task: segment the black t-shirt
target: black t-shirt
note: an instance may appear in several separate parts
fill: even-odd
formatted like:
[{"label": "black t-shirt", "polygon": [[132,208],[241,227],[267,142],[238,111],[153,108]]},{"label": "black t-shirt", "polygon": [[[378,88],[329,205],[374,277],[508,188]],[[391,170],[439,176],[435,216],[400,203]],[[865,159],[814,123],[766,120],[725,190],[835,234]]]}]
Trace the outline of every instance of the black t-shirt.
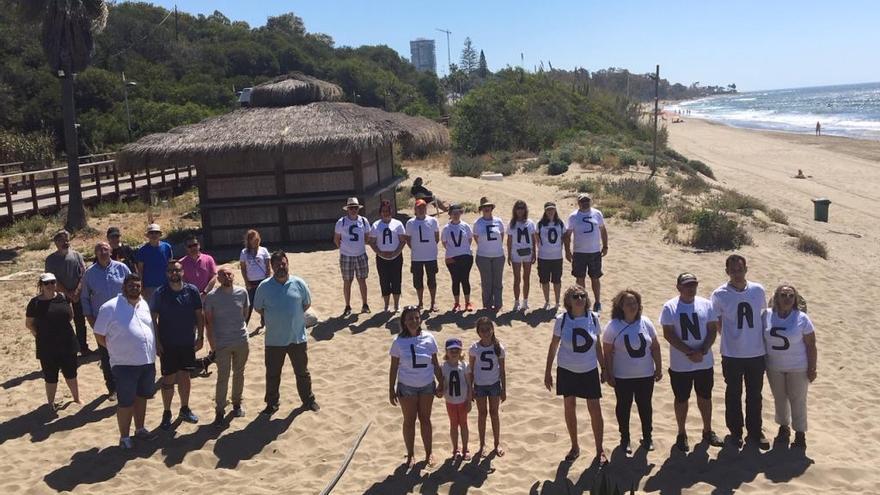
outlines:
[{"label": "black t-shirt", "polygon": [[136,273],[136,261],[135,256],[136,250],[127,244],[121,243],[119,247],[112,249],[111,255],[111,259],[122,263],[126,265],[132,273]]},{"label": "black t-shirt", "polygon": [[71,322],[72,316],[72,310],[68,299],[62,294],[58,293],[52,300],[43,300],[38,297],[32,298],[26,307],[26,316],[34,319],[37,330],[36,339],[36,355],[38,359],[78,353],[79,345]]}]

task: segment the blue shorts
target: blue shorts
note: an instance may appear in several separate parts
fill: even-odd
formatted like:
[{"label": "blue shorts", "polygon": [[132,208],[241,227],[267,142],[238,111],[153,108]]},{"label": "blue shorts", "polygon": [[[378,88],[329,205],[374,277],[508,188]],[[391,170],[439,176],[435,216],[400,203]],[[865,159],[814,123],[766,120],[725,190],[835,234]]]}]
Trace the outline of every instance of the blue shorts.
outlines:
[{"label": "blue shorts", "polygon": [[115,381],[118,404],[119,407],[131,407],[134,403],[136,397],[149,398],[153,396],[155,388],[155,382],[156,376],[155,363],[145,365],[135,366],[118,365],[111,368],[112,375]]},{"label": "blue shorts", "polygon": [[410,386],[400,383],[397,384],[397,397],[406,397],[424,395],[434,395],[435,391],[435,383],[432,381],[431,383],[422,387],[416,387]]},{"label": "blue shorts", "polygon": [[501,395],[501,382],[499,381],[495,383],[490,385],[474,385],[474,397],[497,397]]}]

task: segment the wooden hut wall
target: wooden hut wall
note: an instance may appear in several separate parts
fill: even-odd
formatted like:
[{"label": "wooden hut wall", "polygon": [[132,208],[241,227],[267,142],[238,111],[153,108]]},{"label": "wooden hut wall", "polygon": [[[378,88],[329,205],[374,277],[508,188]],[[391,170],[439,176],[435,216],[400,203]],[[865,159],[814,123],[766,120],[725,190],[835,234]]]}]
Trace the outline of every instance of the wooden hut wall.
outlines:
[{"label": "wooden hut wall", "polygon": [[376,151],[376,155],[379,168],[379,174],[380,182],[384,182],[391,179],[393,175],[393,144],[388,144],[390,145],[378,147]]}]

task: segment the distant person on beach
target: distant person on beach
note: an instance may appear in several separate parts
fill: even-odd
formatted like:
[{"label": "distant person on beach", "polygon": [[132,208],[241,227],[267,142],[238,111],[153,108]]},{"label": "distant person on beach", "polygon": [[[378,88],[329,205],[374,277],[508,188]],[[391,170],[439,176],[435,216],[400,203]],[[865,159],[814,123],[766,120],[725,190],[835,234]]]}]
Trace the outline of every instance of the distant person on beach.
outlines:
[{"label": "distant person on beach", "polygon": [[[730,280],[713,291],[711,298],[712,304],[718,316],[718,327],[721,337],[722,370],[726,386],[725,395],[725,419],[730,434],[727,440],[738,449],[743,445],[743,426],[747,432],[746,440],[755,443],[762,449],[769,449],[770,445],[762,430],[762,396],[765,368],[765,350],[761,317],[766,306],[766,295],[763,286],[746,279],[747,269],[746,259],[740,255],[735,254],[727,257],[724,269]],[[745,384],[745,423],[743,419],[743,409],[742,404],[743,384]]]},{"label": "distant person on beach", "polygon": [[[566,229],[565,223],[559,217],[555,203],[547,201],[544,205],[544,213],[537,225],[536,241],[537,245],[537,264],[538,274],[544,297],[544,310],[559,309],[561,286],[561,279],[563,268],[563,240]],[[550,300],[550,285],[551,281],[553,286],[555,304],[551,305]]]},{"label": "distant person on beach", "polygon": [[[534,221],[528,218],[529,214],[527,204],[521,200],[517,200],[513,206],[511,217],[508,227],[509,233],[507,240],[508,264],[513,267],[514,282],[513,287],[514,299],[513,312],[520,311],[524,312],[528,310],[528,299],[530,288],[531,269],[536,260],[536,229]],[[519,299],[522,293],[522,300]]]},{"label": "distant person on beach", "polygon": [[712,408],[711,395],[714,379],[712,346],[717,334],[718,318],[710,300],[697,296],[698,281],[695,275],[686,272],[679,275],[677,279],[678,296],[665,302],[660,317],[664,337],[670,344],[670,361],[669,374],[674,396],[674,406],[678,432],[675,446],[681,451],[686,452],[690,449],[685,427],[688,411],[688,404],[692,388],[697,396],[697,403],[703,423],[702,440],[709,445],[721,447],[723,443],[712,429]]},{"label": "distant person on beach", "polygon": [[141,298],[142,286],[141,276],[131,273],[124,281],[122,294],[102,305],[95,323],[95,334],[99,345],[107,348],[117,390],[117,419],[120,435],[120,447],[129,450],[135,447],[129,433],[133,417],[135,425],[135,438],[141,440],[152,440],[157,438],[145,428],[145,419],[147,400],[153,396],[155,389],[155,374],[156,340],[149,305]]},{"label": "distant person on beach", "polygon": [[815,130],[815,134],[816,136],[820,136],[821,134],[821,127],[820,122],[817,121]]},{"label": "distant person on beach", "polygon": [[117,227],[112,226],[107,229],[106,237],[111,249],[111,259],[125,264],[129,269],[131,273],[136,273],[137,269],[137,265],[135,257],[136,249],[121,240],[121,230]]},{"label": "distant person on beach", "polygon": [[659,341],[656,331],[650,319],[642,314],[642,299],[639,293],[630,288],[617,293],[612,302],[611,320],[606,326],[602,334],[603,351],[606,361],[607,381],[614,388],[617,402],[615,410],[621,437],[621,445],[628,456],[632,454],[630,439],[630,416],[633,399],[637,407],[642,430],[641,445],[648,451],[653,451],[652,431],[653,417],[652,401],[654,384],[662,379],[663,372]]},{"label": "distant person on beach", "polygon": [[480,273],[483,310],[499,312],[503,305],[503,274],[505,257],[504,252],[504,243],[505,225],[501,219],[493,215],[495,204],[485,197],[481,197],[479,205],[481,216],[474,222],[473,231],[477,244],[477,248],[475,262]]},{"label": "distant person on beach", "polygon": [[[469,279],[470,272],[474,261],[471,248],[473,240],[473,233],[469,224],[460,220],[464,208],[458,204],[453,204],[449,209],[449,222],[444,227],[441,233],[441,240],[445,249],[445,263],[452,279],[452,290],[454,301],[453,312],[473,311],[474,308],[470,298],[471,294],[471,287]],[[465,306],[461,306],[460,296],[463,291]]]},{"label": "distant person on beach", "polygon": [[440,231],[439,224],[436,219],[427,215],[427,203],[420,199],[415,202],[414,212],[415,216],[407,221],[403,238],[406,244],[411,249],[411,270],[413,285],[417,293],[419,307],[424,309],[424,291],[425,279],[427,275],[427,284],[431,302],[429,309],[433,313],[439,310],[436,301],[436,295],[437,287],[436,276],[438,272],[438,245],[440,238]]},{"label": "distant person on beach", "polygon": [[601,311],[600,295],[602,271],[602,258],[608,253],[608,237],[603,215],[600,210],[592,208],[592,199],[590,193],[581,193],[578,197],[578,209],[571,213],[568,220],[566,234],[563,242],[567,260],[572,263],[571,275],[575,277],[578,284],[585,288],[585,277],[589,275],[594,298],[593,311]]},{"label": "distant person on beach", "polygon": [[799,179],[803,179],[807,178],[806,176],[801,169],[798,169],[798,171],[794,178]]},{"label": "distant person on beach", "polygon": [[596,448],[596,460],[600,466],[608,462],[603,446],[604,424],[600,403],[602,394],[600,382],[606,379],[605,359],[600,341],[601,330],[597,314],[589,310],[589,298],[584,287],[573,285],[566,290],[564,300],[565,311],[557,316],[553,328],[553,334],[548,350],[545,371],[544,384],[549,391],[553,389],[552,366],[555,358],[557,363],[556,395],[563,395],[565,421],[572,446],[564,461],[571,463],[579,457],[580,453],[578,438],[577,403],[578,398],[586,400]]},{"label": "distant person on beach", "polygon": [[434,464],[434,458],[432,454],[432,431],[431,414],[433,401],[436,391],[445,389],[443,374],[437,358],[438,349],[434,336],[429,332],[423,331],[420,317],[421,309],[416,306],[405,306],[399,320],[401,330],[394,340],[390,350],[391,361],[389,371],[389,400],[392,406],[400,405],[403,416],[402,428],[406,451],[406,466],[412,468],[414,461],[415,424],[418,418],[425,454],[425,462],[431,468]]},{"label": "distant person on beach", "polygon": [[[108,301],[115,298],[122,292],[124,280],[131,272],[124,263],[110,259],[112,251],[109,244],[105,242],[99,242],[94,247],[95,262],[84,272],[81,295],[81,299],[84,315],[93,329],[101,306]],[[116,400],[116,389],[107,349],[99,344],[100,364],[108,394],[108,399],[112,401]]]},{"label": "distant person on beach", "polygon": [[389,313],[390,305],[390,298],[393,297],[393,312],[397,313],[399,309],[399,301],[401,293],[403,258],[402,252],[405,245],[403,238],[405,231],[403,223],[393,217],[393,211],[390,200],[382,200],[379,211],[380,219],[375,221],[372,225],[368,239],[369,244],[376,254],[376,266],[379,277],[380,288],[384,303],[384,311]]},{"label": "distant person on beach", "polygon": [[172,248],[170,244],[161,240],[162,231],[160,226],[154,223],[149,225],[146,232],[148,241],[137,250],[136,258],[138,267],[137,272],[143,279],[143,298],[149,302],[157,288],[167,283],[167,270],[168,262],[174,257]]},{"label": "distant person on beach", "polygon": [[505,349],[495,335],[495,327],[490,318],[483,316],[476,321],[476,331],[480,339],[469,348],[469,375],[468,379],[472,389],[471,398],[477,402],[478,416],[478,427],[480,447],[477,452],[477,458],[485,455],[485,438],[487,418],[491,418],[494,444],[494,453],[499,457],[506,455],[500,444],[500,403],[506,401],[507,395],[507,385],[505,364],[506,358]]},{"label": "distant person on beach", "polygon": [[[469,431],[468,424],[468,414],[472,407],[471,387],[468,381],[469,370],[467,361],[462,350],[462,341],[456,338],[446,340],[444,362],[441,368],[444,380],[443,396],[445,399],[447,412],[450,420],[450,434],[453,447],[452,459],[460,458],[468,462],[471,458],[468,448]],[[459,450],[459,431],[461,439],[461,450]]]},{"label": "distant person on beach", "polygon": [[448,205],[439,198],[434,195],[433,192],[428,189],[424,186],[424,180],[420,177],[416,177],[410,190],[411,196],[417,200],[420,199],[424,200],[428,204],[433,203],[438,209],[445,212],[448,211]]},{"label": "distant person on beach", "polygon": [[340,253],[340,268],[343,280],[343,292],[345,307],[341,317],[348,317],[351,313],[351,289],[352,281],[356,278],[362,301],[361,313],[371,313],[367,300],[367,286],[366,282],[369,272],[369,262],[366,252],[367,239],[370,234],[371,228],[369,221],[358,213],[363,207],[356,197],[351,197],[343,208],[346,214],[337,221],[335,227],[334,242]]},{"label": "distant person on beach", "polygon": [[798,310],[798,292],[792,285],[780,285],[775,291],[768,310],[764,315],[764,337],[767,349],[767,372],[769,384],[775,400],[775,420],[780,425],[776,442],[788,443],[792,427],[795,431],[795,437],[792,448],[806,449],[805,434],[807,430],[807,393],[809,385],[817,378],[817,349],[814,327],[806,312]]},{"label": "distant person on beach", "polygon": [[197,237],[191,236],[185,240],[186,255],[179,260],[184,270],[184,282],[194,285],[199,291],[203,301],[208,293],[217,285],[217,268],[216,263],[213,257],[200,251],[200,243]]},{"label": "distant person on beach", "polygon": [[[240,267],[243,279],[248,292],[249,301],[253,303],[257,287],[263,281],[271,277],[272,274],[270,262],[270,254],[267,248],[261,246],[261,236],[257,230],[251,229],[246,232],[244,242],[245,246],[240,253]],[[249,323],[253,310],[252,304],[249,308],[246,320]],[[261,320],[258,330],[264,326],[264,320],[261,315]]]},{"label": "distant person on beach", "polygon": [[77,352],[79,348],[72,324],[73,314],[70,302],[64,294],[57,291],[57,279],[53,273],[42,273],[38,280],[39,294],[31,299],[26,308],[25,325],[36,340],[36,356],[40,363],[44,380],[48,408],[54,413],[58,406],[55,401],[59,369],[64,377],[75,403],[80,403],[77,376]]},{"label": "distant person on beach", "polygon": [[56,290],[62,293],[72,305],[73,315],[73,321],[79,346],[79,352],[82,357],[91,353],[87,341],[87,331],[83,309],[80,299],[82,278],[85,271],[85,263],[82,255],[70,247],[70,233],[63,229],[56,232],[53,238],[56,250],[45,259],[45,272],[53,274],[56,278]]}]

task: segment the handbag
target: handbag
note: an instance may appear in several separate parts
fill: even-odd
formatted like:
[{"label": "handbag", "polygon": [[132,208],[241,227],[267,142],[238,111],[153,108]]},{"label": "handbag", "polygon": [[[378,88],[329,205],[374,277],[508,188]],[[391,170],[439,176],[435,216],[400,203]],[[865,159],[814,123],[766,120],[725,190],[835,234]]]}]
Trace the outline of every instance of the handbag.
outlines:
[{"label": "handbag", "polygon": [[516,252],[519,256],[523,257],[531,255],[532,251],[530,247],[527,247],[523,248],[517,248]]}]

